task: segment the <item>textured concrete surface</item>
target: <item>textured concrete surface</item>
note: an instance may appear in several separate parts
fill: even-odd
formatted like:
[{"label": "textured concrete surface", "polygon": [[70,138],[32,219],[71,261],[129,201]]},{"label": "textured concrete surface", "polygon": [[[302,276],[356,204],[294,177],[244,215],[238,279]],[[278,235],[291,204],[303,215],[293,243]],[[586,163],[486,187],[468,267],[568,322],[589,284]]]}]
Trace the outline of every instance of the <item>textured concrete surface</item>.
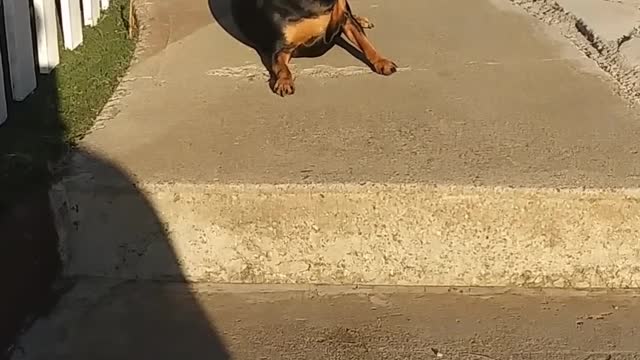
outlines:
[{"label": "textured concrete surface", "polygon": [[97,186],[89,182],[84,185],[97,190],[70,192],[68,196],[79,210],[72,219],[77,227],[67,240],[68,270],[69,275],[89,275],[155,279],[170,278],[203,281],[257,283],[355,283],[378,284],[572,287],[640,287],[640,194],[636,191],[563,191],[536,189],[494,189],[417,185],[295,185],[286,186],[155,184],[128,191]]},{"label": "textured concrete surface", "polygon": [[473,289],[362,289],[311,288],[305,291],[275,291],[269,288],[239,288],[139,283],[105,284],[82,282],[64,301],[50,318],[39,321],[23,340],[21,351],[17,351],[13,360],[158,359],[314,359],[440,359],[473,360],[496,359],[559,360],[628,360],[640,358],[640,344],[637,340],[640,329],[640,300],[632,294],[604,295],[536,293],[525,294]]}]

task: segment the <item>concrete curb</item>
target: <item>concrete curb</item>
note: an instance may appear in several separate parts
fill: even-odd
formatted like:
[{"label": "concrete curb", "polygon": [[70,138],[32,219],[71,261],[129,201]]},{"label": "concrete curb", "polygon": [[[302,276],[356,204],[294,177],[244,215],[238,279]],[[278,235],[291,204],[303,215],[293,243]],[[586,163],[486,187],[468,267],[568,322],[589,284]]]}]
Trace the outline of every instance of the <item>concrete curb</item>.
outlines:
[{"label": "concrete curb", "polygon": [[131,279],[171,279],[225,283],[413,285],[428,286],[507,286],[573,288],[639,288],[640,281],[640,192],[636,190],[597,190],[505,189],[416,185],[225,185],[149,184],[132,189],[87,184],[85,178],[67,187],[73,218],[63,223],[75,224],[65,242],[70,255],[65,268],[68,275],[84,275]]}]

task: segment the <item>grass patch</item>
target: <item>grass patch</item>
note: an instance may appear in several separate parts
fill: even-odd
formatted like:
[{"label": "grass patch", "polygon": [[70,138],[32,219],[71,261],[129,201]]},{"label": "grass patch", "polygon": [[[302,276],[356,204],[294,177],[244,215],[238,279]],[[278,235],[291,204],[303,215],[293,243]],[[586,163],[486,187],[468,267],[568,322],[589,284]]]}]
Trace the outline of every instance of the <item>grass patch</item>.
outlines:
[{"label": "grass patch", "polygon": [[84,43],[73,51],[61,50],[61,63],[51,74],[38,76],[38,89],[22,102],[9,104],[9,118],[0,128],[0,214],[24,195],[49,184],[50,176],[47,163],[57,160],[91,128],[97,115],[107,102],[130,64],[136,42],[128,37],[129,0],[112,0],[110,8],[104,12],[98,25],[94,27],[84,29]]}]

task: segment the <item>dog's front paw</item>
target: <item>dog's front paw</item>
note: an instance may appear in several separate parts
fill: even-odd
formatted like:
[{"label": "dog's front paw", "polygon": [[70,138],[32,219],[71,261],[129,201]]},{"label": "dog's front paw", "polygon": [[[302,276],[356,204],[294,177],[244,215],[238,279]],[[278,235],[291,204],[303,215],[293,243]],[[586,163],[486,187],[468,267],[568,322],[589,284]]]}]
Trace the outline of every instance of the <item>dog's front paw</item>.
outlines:
[{"label": "dog's front paw", "polygon": [[387,76],[397,72],[397,65],[393,62],[389,60],[383,58],[374,62],[373,65],[375,72],[379,74]]},{"label": "dog's front paw", "polygon": [[291,95],[295,93],[295,88],[293,79],[290,77],[282,77],[277,79],[273,87],[273,91],[280,96],[285,97],[283,96]]}]

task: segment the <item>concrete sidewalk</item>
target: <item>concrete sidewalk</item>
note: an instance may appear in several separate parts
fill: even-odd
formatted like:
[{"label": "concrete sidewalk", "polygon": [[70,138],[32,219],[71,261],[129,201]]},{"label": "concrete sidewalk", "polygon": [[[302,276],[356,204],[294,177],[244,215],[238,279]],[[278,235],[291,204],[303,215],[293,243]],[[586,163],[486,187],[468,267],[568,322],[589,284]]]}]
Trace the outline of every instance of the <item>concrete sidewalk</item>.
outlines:
[{"label": "concrete sidewalk", "polygon": [[[548,1],[504,0],[403,0],[399,6],[390,1],[354,0],[352,6],[377,25],[369,35],[378,48],[402,67],[393,77],[379,77],[340,47],[317,59],[295,59],[296,95],[283,99],[271,94],[257,56],[215,23],[204,0],[152,0],[141,5],[142,39],[137,62],[95,128],[69,162],[64,177],[53,193],[67,276],[80,279],[49,318],[39,321],[23,339],[14,359],[341,359],[639,359],[638,322],[640,311],[636,293],[571,293],[569,297],[546,291],[508,291],[503,287],[640,288],[640,112],[630,105],[637,101],[638,69],[621,50],[637,41],[634,31],[610,41],[584,28],[586,22]],[[416,285],[403,288],[315,288],[315,284]],[[303,291],[282,291],[264,283],[307,284]],[[212,0],[222,24],[230,20],[221,0]],[[502,290],[477,290],[467,286],[500,286]],[[214,285],[227,282],[246,283],[248,287]]]},{"label": "concrete sidewalk", "polygon": [[640,344],[637,340],[640,329],[640,300],[630,295],[538,292],[507,292],[488,289],[406,289],[386,288],[358,289],[323,287],[303,289],[253,286],[249,287],[145,283],[121,283],[93,281],[80,283],[60,307],[57,316],[38,324],[23,341],[25,351],[14,360],[219,359],[254,360],[259,359],[359,360],[402,359],[484,360],[489,359],[564,360],[630,360],[640,358]]},{"label": "concrete sidewalk", "polygon": [[271,94],[265,82],[264,73],[254,52],[229,36],[221,27],[213,23],[205,2],[193,0],[181,2],[157,2],[158,23],[166,23],[166,39],[154,39],[165,47],[136,65],[128,80],[130,94],[118,103],[120,113],[108,120],[83,143],[86,148],[117,163],[145,184],[166,182],[279,184],[298,183],[415,183],[532,187],[634,187],[640,182],[637,138],[639,133],[638,112],[628,110],[623,101],[613,93],[616,83],[556,32],[504,2],[499,6],[485,0],[462,6],[454,1],[407,2],[401,8],[354,1],[354,7],[375,20],[378,27],[369,34],[382,52],[399,63],[402,71],[389,78],[377,76],[339,47],[320,59],[295,59],[298,94],[285,100]]},{"label": "concrete sidewalk", "polygon": [[[123,96],[108,108],[96,129],[82,144],[84,151],[73,158],[63,187],[72,210],[64,243],[68,274],[144,278],[185,278],[202,281],[353,283],[498,286],[502,285],[603,287],[637,287],[640,283],[638,260],[640,226],[637,188],[640,181],[640,114],[615,92],[622,87],[560,34],[564,28],[547,26],[507,2],[407,1],[400,7],[355,0],[353,6],[377,24],[370,35],[377,47],[400,65],[401,71],[390,78],[376,76],[343,49],[336,48],[320,59],[296,59],[297,95],[282,99],[270,93],[256,54],[215,24],[205,3],[191,0],[181,2],[155,1],[143,8],[148,14],[139,60],[124,83]],[[139,207],[140,191],[157,219],[148,220],[147,206]],[[213,6],[222,22],[230,19],[223,6]]]},{"label": "concrete sidewalk", "polygon": [[[65,243],[67,274],[150,279],[170,278],[225,282],[346,283],[479,286],[640,287],[640,201],[640,112],[630,106],[627,89],[566,38],[567,24],[546,25],[507,1],[404,1],[401,7],[369,0],[353,1],[353,7],[377,24],[369,35],[381,52],[398,63],[402,71],[390,77],[379,77],[338,46],[321,58],[294,60],[298,92],[284,99],[271,94],[257,56],[215,23],[206,3],[197,0],[157,1],[145,5],[148,16],[139,59],[124,82],[123,96],[112,104],[95,130],[82,143],[83,151],[74,156],[63,184],[71,211]],[[230,17],[218,0],[215,15],[224,24]]]}]

